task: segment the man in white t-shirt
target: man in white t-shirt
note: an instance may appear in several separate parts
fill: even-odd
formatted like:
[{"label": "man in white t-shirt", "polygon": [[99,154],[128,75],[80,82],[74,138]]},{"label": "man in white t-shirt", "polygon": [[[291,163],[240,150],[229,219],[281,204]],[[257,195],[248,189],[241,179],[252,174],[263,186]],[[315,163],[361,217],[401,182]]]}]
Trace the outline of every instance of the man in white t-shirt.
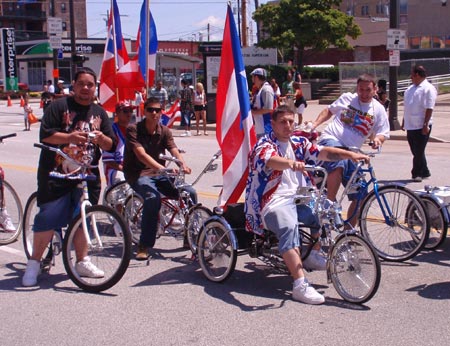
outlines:
[{"label": "man in white t-shirt", "polygon": [[421,180],[432,176],[426,162],[425,149],[428,142],[432,126],[432,114],[435,104],[437,96],[436,88],[426,79],[426,69],[422,66],[413,66],[411,73],[411,77],[412,85],[405,91],[404,98],[404,115],[402,123],[402,129],[407,131],[407,138],[411,152],[413,156],[413,166],[411,171],[412,179],[416,182],[421,182]]},{"label": "man in white t-shirt", "polygon": [[[359,160],[369,160],[367,156],[336,148],[316,146],[304,137],[292,135],[294,128],[294,112],[290,107],[283,105],[276,108],[271,115],[272,131],[259,139],[249,156],[249,169],[245,197],[246,230],[258,234],[263,234],[263,230],[267,229],[275,233],[279,241],[279,251],[294,280],[293,289],[293,299],[309,304],[320,304],[324,302],[324,297],[315,290],[306,280],[299,249],[300,243],[298,228],[299,221],[311,227],[313,237],[318,238],[320,229],[317,217],[307,205],[294,205],[294,195],[298,187],[311,185],[310,179],[303,171],[306,163],[313,164],[318,160],[340,160],[344,159]],[[320,243],[319,241],[305,261],[304,265],[306,269],[326,270],[326,259],[319,253]]]},{"label": "man in white t-shirt", "polygon": [[[362,74],[357,81],[357,88],[356,93],[344,93],[333,103],[327,108],[322,111],[312,125],[313,130],[323,123],[331,119],[331,121],[322,133],[319,139],[319,145],[334,146],[356,147],[361,148],[366,139],[373,136],[372,144],[372,148],[376,149],[382,145],[385,140],[389,138],[389,134],[390,128],[387,114],[385,109],[381,103],[374,99],[377,90],[375,78],[369,74]],[[337,193],[341,184],[346,185],[356,166],[349,160],[341,160],[341,161],[325,163],[324,166],[328,169],[327,190],[329,199],[335,201]],[[355,210],[356,202],[353,195],[348,197],[352,201],[348,210],[348,216],[353,216],[350,223],[355,226],[357,219]]]},{"label": "man in white t-shirt", "polygon": [[267,73],[265,69],[261,68],[257,68],[251,72],[252,79],[252,83],[257,86],[258,92],[253,101],[252,106],[252,114],[254,121],[257,138],[259,138],[265,134],[269,133],[271,130],[271,114],[273,110],[274,102],[274,94],[272,86],[267,82]]}]

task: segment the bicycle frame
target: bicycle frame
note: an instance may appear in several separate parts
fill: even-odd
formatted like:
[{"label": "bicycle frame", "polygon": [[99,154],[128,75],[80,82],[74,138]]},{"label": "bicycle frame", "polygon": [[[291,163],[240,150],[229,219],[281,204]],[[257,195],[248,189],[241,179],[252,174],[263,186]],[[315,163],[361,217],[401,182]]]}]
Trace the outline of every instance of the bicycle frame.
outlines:
[{"label": "bicycle frame", "polygon": [[[356,206],[352,214],[344,220],[345,225],[350,225],[350,220],[359,214],[359,209],[365,197],[368,193],[371,185],[383,215],[384,220],[387,225],[392,226],[394,225],[391,215],[392,215],[392,211],[384,196],[379,194],[379,186],[372,163],[370,161],[365,168],[364,165],[364,161],[359,161],[348,182],[338,202],[341,206],[345,196],[352,194],[357,194],[356,202]],[[381,152],[381,148],[379,148],[377,152],[373,152],[367,153],[358,148],[350,147],[349,150],[356,151],[369,156],[373,157]],[[364,180],[367,173],[370,177],[368,181]]]},{"label": "bicycle frame", "polygon": [[[82,194],[80,200],[80,212],[82,216],[82,223],[83,233],[86,241],[91,248],[92,246],[92,241],[88,231],[88,227],[86,219],[86,208],[92,205],[89,200],[88,187],[87,180],[95,178],[90,175],[86,173],[87,169],[92,168],[96,168],[97,166],[81,163],[73,159],[65,153],[59,148],[56,148],[49,146],[41,144],[34,144],[35,147],[46,150],[49,150],[54,152],[61,156],[66,160],[76,165],[80,168],[81,172],[75,175],[73,174],[61,174],[57,172],[51,172],[50,175],[51,177],[63,179],[81,179],[79,186],[82,190]],[[95,216],[93,216],[94,220],[92,229],[94,237],[100,249],[103,248],[102,242],[97,229],[95,220]],[[90,137],[88,137],[88,141],[90,141]]]}]

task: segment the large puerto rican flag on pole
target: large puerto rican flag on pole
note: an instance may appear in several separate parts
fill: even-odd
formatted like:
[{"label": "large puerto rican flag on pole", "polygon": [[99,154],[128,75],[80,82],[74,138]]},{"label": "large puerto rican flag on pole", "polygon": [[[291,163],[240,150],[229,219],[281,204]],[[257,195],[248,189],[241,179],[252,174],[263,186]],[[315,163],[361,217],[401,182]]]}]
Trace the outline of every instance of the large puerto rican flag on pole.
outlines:
[{"label": "large puerto rican flag on pole", "polygon": [[129,60],[121,30],[120,16],[116,0],[113,0],[110,13],[108,20],[107,37],[105,48],[103,61],[100,76],[100,102],[105,110],[112,112],[115,112],[115,105],[118,101],[118,97],[116,85],[116,75],[117,69],[128,63]]},{"label": "large puerto rican flag on pole", "polygon": [[156,26],[149,8],[149,0],[144,0],[140,13],[140,25],[138,33],[138,63],[143,79],[147,84],[147,86],[151,86],[154,84],[154,80],[156,65],[156,57],[158,45]]},{"label": "large puerto rican flag on pole", "polygon": [[217,124],[216,137],[222,152],[223,187],[218,204],[223,205],[237,202],[245,188],[248,171],[248,155],[256,142],[256,137],[251,112],[246,75],[241,51],[240,42],[233,15],[230,5],[227,5],[227,15],[223,37],[221,60],[218,80],[216,104]]}]

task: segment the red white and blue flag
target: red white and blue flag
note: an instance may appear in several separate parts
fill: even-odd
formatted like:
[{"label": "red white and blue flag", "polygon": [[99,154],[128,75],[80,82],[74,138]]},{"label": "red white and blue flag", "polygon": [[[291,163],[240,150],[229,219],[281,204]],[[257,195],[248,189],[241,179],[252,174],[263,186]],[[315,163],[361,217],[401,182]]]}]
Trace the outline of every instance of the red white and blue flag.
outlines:
[{"label": "red white and blue flag", "polygon": [[[158,45],[156,26],[149,8],[149,0],[144,0],[140,13],[140,23],[137,40],[138,44],[138,53],[137,51],[139,69],[142,75],[143,80],[146,81],[148,86],[152,86],[154,84],[154,80],[156,65],[156,57]],[[148,30],[142,30],[142,28],[148,28]]]},{"label": "red white and blue flag", "polygon": [[177,99],[172,105],[169,110],[163,113],[162,114],[160,120],[161,124],[166,126],[170,128],[172,128],[175,121],[180,121],[181,119],[181,115],[179,102]]},{"label": "red white and blue flag", "polygon": [[117,70],[127,64],[129,60],[121,29],[120,16],[116,0],[112,0],[112,4],[110,14],[108,19],[107,40],[105,47],[104,55],[100,77],[100,90],[99,94],[101,103],[104,109],[108,111],[114,112],[116,103],[120,100],[116,86],[116,74]]},{"label": "red white and blue flag", "polygon": [[216,137],[222,152],[222,159],[223,187],[218,204],[223,205],[237,202],[245,188],[246,181],[248,174],[248,155],[256,142],[256,137],[251,112],[246,75],[241,51],[240,42],[230,4],[227,8],[227,16],[224,31],[220,67],[218,80],[216,104],[217,124]]}]

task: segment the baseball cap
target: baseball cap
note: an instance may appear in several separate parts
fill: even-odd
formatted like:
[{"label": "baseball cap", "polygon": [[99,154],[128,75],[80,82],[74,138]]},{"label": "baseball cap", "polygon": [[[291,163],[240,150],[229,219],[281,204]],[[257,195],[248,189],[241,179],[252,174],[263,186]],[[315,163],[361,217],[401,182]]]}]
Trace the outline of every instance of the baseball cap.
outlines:
[{"label": "baseball cap", "polygon": [[58,80],[58,82],[56,83],[60,84],[60,83],[64,84],[64,80]]},{"label": "baseball cap", "polygon": [[254,69],[251,73],[251,75],[258,75],[263,77],[267,77],[267,73],[265,69],[261,68],[258,68]]},{"label": "baseball cap", "polygon": [[121,110],[129,108],[131,109],[135,109],[136,107],[131,104],[130,102],[126,101],[122,101],[118,103],[117,103],[115,108],[116,110],[116,112]]}]

